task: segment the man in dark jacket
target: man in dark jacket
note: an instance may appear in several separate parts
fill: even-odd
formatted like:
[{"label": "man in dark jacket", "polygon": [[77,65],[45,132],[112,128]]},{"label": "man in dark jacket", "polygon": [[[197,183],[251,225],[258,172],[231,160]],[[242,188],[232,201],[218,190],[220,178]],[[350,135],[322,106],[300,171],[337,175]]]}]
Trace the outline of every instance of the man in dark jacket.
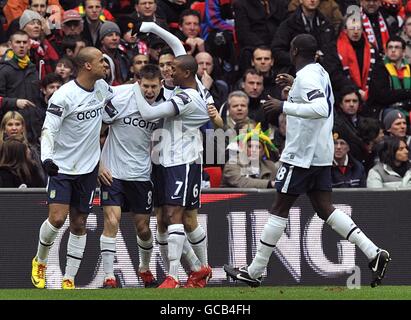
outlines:
[{"label": "man in dark jacket", "polygon": [[235,28],[237,35],[240,48],[249,47],[255,48],[253,47],[264,45],[269,46],[276,31],[281,22],[286,18],[287,12],[288,1],[282,0],[265,0],[261,1],[251,0],[236,0],[233,5],[235,20]]},{"label": "man in dark jacket", "polygon": [[289,53],[291,40],[296,36],[300,34],[306,33],[310,34],[316,38],[318,44],[317,61],[321,63],[330,75],[334,90],[352,84],[344,75],[341,63],[338,57],[336,47],[336,39],[333,27],[319,11],[318,8],[320,0],[301,0],[301,4],[286,20],[282,22],[273,38],[271,47],[276,65],[281,68],[289,68],[288,73],[294,73],[291,63]]},{"label": "man in dark jacket", "polygon": [[25,120],[28,138],[29,142],[35,144],[39,143],[40,132],[34,128],[41,126],[36,126],[36,122],[41,121],[41,114],[36,106],[40,106],[40,90],[37,71],[35,66],[30,60],[28,56],[29,47],[30,47],[29,37],[26,32],[19,30],[12,34],[10,38],[10,43],[11,49],[9,49],[0,61],[0,120],[6,112],[12,110],[18,110],[23,116]]}]

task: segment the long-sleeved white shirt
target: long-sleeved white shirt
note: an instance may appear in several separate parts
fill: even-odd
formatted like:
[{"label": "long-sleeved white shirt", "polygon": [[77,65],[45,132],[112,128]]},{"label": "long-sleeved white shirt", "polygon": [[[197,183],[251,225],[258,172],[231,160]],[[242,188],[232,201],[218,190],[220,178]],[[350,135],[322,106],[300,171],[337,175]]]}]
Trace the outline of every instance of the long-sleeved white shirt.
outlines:
[{"label": "long-sleeved white shirt", "polygon": [[311,166],[328,166],[332,165],[334,150],[334,145],[332,136],[333,120],[333,111],[334,99],[330,80],[328,74],[321,65],[317,63],[307,65],[297,72],[296,78],[290,91],[287,102],[284,102],[283,111],[287,116],[286,137],[285,147],[281,156],[281,161],[299,167],[308,168]]}]

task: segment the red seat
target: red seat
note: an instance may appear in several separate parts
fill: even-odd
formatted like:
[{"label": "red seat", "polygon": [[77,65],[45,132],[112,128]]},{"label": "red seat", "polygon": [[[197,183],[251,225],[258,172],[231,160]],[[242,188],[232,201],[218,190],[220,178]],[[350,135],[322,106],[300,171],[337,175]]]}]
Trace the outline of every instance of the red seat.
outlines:
[{"label": "red seat", "polygon": [[212,188],[216,188],[220,187],[222,176],[222,171],[221,167],[215,166],[217,167],[206,167],[205,166],[204,171],[207,172],[210,177],[210,187]]},{"label": "red seat", "polygon": [[199,12],[201,17],[202,22],[204,20],[205,8],[205,2],[202,2],[196,1],[192,3],[190,7],[191,9]]}]

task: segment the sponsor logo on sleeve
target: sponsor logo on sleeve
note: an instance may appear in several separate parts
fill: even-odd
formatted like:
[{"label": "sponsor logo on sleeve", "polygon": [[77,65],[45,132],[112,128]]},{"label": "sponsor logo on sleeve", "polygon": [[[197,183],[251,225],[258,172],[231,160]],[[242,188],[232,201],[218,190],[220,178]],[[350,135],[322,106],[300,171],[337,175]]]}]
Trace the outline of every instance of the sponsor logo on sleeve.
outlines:
[{"label": "sponsor logo on sleeve", "polygon": [[112,118],[118,114],[118,110],[114,107],[111,101],[110,101],[106,104],[105,109],[106,113],[108,114],[110,118]]},{"label": "sponsor logo on sleeve", "polygon": [[47,109],[47,112],[49,112],[60,117],[61,117],[63,112],[64,108],[56,105],[52,103],[51,103]]},{"label": "sponsor logo on sleeve", "polygon": [[313,101],[311,100],[318,98],[325,97],[324,93],[319,90],[320,89],[317,89],[313,90],[307,93],[307,97],[309,101]]}]

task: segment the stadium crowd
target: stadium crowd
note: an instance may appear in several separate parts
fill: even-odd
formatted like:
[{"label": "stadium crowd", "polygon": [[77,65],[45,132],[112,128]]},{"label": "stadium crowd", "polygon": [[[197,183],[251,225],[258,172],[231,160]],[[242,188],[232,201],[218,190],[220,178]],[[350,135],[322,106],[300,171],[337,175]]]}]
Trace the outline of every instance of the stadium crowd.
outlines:
[{"label": "stadium crowd", "polygon": [[[298,35],[309,34],[315,38],[318,48],[315,58],[329,74],[335,99],[334,107],[332,188],[394,188],[411,186],[410,148],[411,140],[411,0],[173,0],[72,0],[8,0],[0,3],[0,187],[44,187],[48,176],[57,175],[59,168],[52,160],[53,146],[46,138],[49,130],[59,143],[73,148],[73,152],[79,152],[74,135],[58,135],[59,127],[73,129],[68,120],[60,123],[47,114],[62,117],[62,106],[68,109],[76,105],[70,100],[85,95],[90,103],[104,106],[104,124],[100,137],[104,165],[108,163],[120,178],[113,180],[110,172],[98,175],[110,186],[114,182],[119,185],[135,173],[132,161],[122,159],[120,150],[125,140],[130,144],[126,147],[150,158],[150,147],[156,148],[150,139],[135,141],[122,131],[121,123],[137,114],[142,117],[137,126],[153,129],[161,117],[163,128],[169,129],[178,117],[202,134],[204,171],[193,163],[195,156],[188,162],[171,163],[163,156],[163,176],[170,177],[171,185],[181,181],[170,174],[169,167],[186,165],[203,178],[185,176],[186,180],[195,180],[191,205],[175,203],[173,209],[163,206],[161,215],[168,216],[169,250],[175,250],[169,263],[169,281],[164,287],[179,286],[177,276],[180,256],[191,262],[191,286],[203,287],[211,276],[211,269],[208,265],[204,231],[197,223],[198,196],[197,181],[204,187],[274,188],[280,157],[284,148],[287,119],[285,113],[273,112],[263,106],[271,99],[286,101],[297,73],[290,52],[292,40]],[[49,249],[68,210],[66,199],[55,199],[62,214],[50,211],[49,219],[41,226],[39,246],[33,265],[42,282],[32,281],[38,287],[44,287],[43,271]],[[106,208],[105,231],[101,243],[107,278],[113,280],[112,266],[115,250],[115,238],[122,208],[118,203],[102,202]],[[81,260],[85,243],[84,220],[87,209],[80,208],[77,221],[73,219],[68,249],[72,258],[66,271],[67,288],[74,288],[74,278]],[[135,220],[140,254],[150,260],[153,240],[146,217]],[[144,182],[140,173],[134,180],[146,183],[142,194],[150,194],[149,207],[142,208],[136,202],[131,208],[134,213],[150,213],[153,188],[150,179],[151,163],[144,165]],[[200,141],[185,140],[184,151],[202,152]],[[139,266],[141,275],[147,273],[146,287],[155,283],[146,263]],[[92,180],[97,180],[97,167],[79,172]],[[84,111],[75,116],[97,118],[102,115]],[[62,161],[72,156],[68,149],[59,151]],[[104,80],[102,85],[98,64],[104,64]],[[309,100],[320,97],[316,91],[306,93]],[[60,166],[61,174],[70,175],[71,171]],[[166,225],[156,239],[166,235]],[[95,64],[93,58],[102,55],[101,61]],[[59,188],[60,175],[53,182]],[[95,96],[87,94],[99,87]],[[163,152],[170,146],[162,142]],[[182,240],[185,233],[190,245]],[[138,111],[129,107],[138,104]],[[56,196],[51,191],[49,200]],[[43,160],[43,154],[51,155]]]},{"label": "stadium crowd", "polygon": [[[279,157],[284,146],[286,121],[284,115],[264,113],[262,104],[268,96],[285,100],[290,89],[282,79],[285,74],[296,76],[289,58],[290,41],[298,34],[309,33],[315,37],[319,45],[317,59],[330,74],[336,101],[334,108],[335,120],[334,128],[335,154],[333,169],[333,187],[372,187],[409,186],[409,163],[394,152],[394,161],[387,161],[381,158],[386,137],[396,137],[405,143],[405,153],[410,145],[411,77],[410,73],[411,51],[411,1],[391,0],[206,0],[202,1],[182,0],[146,0],[114,1],[92,0],[80,1],[35,0],[23,1],[1,1],[0,23],[0,96],[1,142],[17,136],[28,148],[27,166],[17,161],[6,161],[2,154],[12,152],[2,143],[0,170],[0,187],[45,186],[46,176],[41,168],[40,153],[40,137],[49,98],[63,84],[76,77],[75,58],[82,47],[93,46],[100,49],[108,66],[105,81],[113,86],[137,82],[139,71],[145,64],[155,64],[160,67],[164,92],[172,90],[171,63],[175,57],[165,41],[153,33],[139,32],[140,22],[153,22],[177,36],[188,53],[195,57],[198,67],[197,75],[214,99],[214,104],[224,123],[226,138],[222,145],[217,142],[211,121],[202,127],[204,150],[204,187],[247,187],[272,188]],[[240,130],[251,132],[255,126],[274,143],[275,148],[261,153],[262,169],[250,168],[250,163],[231,163],[231,155],[241,147]],[[266,143],[261,138],[262,148]],[[366,179],[371,169],[372,176]],[[373,183],[378,178],[382,183]]]}]

